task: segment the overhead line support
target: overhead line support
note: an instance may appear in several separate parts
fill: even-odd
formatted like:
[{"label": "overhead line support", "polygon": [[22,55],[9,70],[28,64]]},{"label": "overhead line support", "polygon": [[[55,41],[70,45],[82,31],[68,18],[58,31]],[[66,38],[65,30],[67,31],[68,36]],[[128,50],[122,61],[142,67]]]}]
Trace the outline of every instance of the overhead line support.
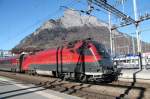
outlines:
[{"label": "overhead line support", "polygon": [[124,23],[128,23],[133,24],[131,23],[135,24],[138,23],[136,21],[129,16],[126,15],[117,9],[107,3],[106,0],[87,0],[90,2],[106,10],[119,17],[123,20],[126,22]]}]

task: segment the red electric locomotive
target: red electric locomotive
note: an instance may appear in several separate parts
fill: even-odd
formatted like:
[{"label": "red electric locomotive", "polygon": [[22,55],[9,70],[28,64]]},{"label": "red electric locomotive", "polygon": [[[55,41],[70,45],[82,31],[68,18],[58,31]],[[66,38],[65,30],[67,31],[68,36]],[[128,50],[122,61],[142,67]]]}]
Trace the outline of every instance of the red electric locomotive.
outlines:
[{"label": "red electric locomotive", "polygon": [[110,56],[104,46],[104,45],[101,44],[95,41],[89,40],[80,40],[72,42],[71,42],[63,46],[59,47],[56,49],[50,49],[38,52],[31,55],[21,55],[19,59],[18,67],[16,66],[17,67],[16,70],[23,72],[27,72],[31,74],[35,74],[48,75],[54,76],[67,79],[67,78],[70,79],[70,78],[77,79],[81,81],[93,80],[109,78],[110,80],[110,77],[115,79],[116,78],[118,74],[117,70],[113,67],[113,63]]}]

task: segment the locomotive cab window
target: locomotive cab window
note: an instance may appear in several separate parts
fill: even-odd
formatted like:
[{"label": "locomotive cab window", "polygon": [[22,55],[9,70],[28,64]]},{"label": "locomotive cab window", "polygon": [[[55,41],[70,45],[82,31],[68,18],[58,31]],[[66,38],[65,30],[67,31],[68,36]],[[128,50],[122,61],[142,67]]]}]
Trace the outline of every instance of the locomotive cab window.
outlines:
[{"label": "locomotive cab window", "polygon": [[94,44],[96,48],[98,53],[100,54],[105,58],[109,58],[110,56],[105,47],[103,47],[105,46],[101,44],[96,42],[95,42],[92,43]]}]

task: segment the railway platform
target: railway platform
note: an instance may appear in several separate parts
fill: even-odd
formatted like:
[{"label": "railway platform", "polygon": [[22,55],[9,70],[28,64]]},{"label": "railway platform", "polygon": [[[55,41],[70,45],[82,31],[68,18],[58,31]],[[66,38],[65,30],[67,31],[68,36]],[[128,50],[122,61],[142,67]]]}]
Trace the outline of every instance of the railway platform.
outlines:
[{"label": "railway platform", "polygon": [[57,92],[49,89],[46,89],[42,87],[33,85],[34,84],[30,84],[18,81],[8,78],[1,76],[0,77],[0,99],[8,99],[6,98],[13,99],[32,99],[30,98],[37,99],[79,99],[81,98],[69,95],[62,93]]},{"label": "railway platform", "polygon": [[146,69],[139,70],[141,69],[122,69],[121,71],[122,75],[119,76],[119,80],[135,81],[140,82],[145,82],[150,83],[150,69],[144,70]]}]

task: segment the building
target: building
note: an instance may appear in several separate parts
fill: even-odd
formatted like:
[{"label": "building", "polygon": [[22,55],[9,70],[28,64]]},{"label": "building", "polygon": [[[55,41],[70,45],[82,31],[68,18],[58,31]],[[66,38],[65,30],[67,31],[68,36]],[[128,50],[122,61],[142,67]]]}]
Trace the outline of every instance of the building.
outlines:
[{"label": "building", "polygon": [[4,57],[15,56],[10,52],[12,51],[6,50],[0,50],[0,57]]}]

